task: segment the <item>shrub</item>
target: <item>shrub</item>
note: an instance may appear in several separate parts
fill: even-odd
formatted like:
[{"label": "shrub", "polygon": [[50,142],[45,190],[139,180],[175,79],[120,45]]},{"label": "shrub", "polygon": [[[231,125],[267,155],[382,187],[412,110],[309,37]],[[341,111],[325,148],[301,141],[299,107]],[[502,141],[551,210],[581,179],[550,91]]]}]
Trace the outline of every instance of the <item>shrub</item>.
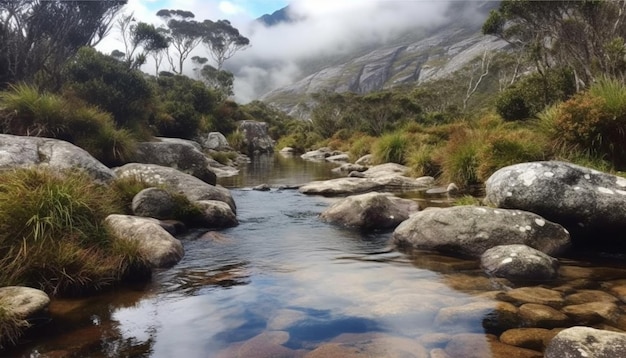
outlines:
[{"label": "shrub", "polygon": [[247,152],[247,147],[245,141],[245,134],[238,130],[231,132],[227,137],[227,140],[231,147],[236,150],[242,152]]},{"label": "shrub", "polygon": [[446,181],[455,183],[461,187],[465,187],[480,183],[478,172],[479,160],[478,154],[481,142],[467,130],[461,130],[452,135],[447,144],[442,149],[442,156],[441,163],[443,177]]},{"label": "shrub", "polygon": [[105,217],[112,213],[121,211],[116,202],[116,197],[107,186],[96,183],[84,173],[75,171],[61,172],[38,169],[23,169],[1,173],[0,178],[0,266],[0,285],[25,285],[39,288],[51,294],[78,294],[102,288],[120,281],[134,269],[141,268],[147,271],[147,265],[139,253],[137,245],[131,242],[123,242],[111,236],[102,224]]},{"label": "shrub", "polygon": [[211,151],[210,155],[212,159],[213,159],[221,164],[228,165],[232,160],[236,159],[238,153],[230,151],[229,152],[221,151]]},{"label": "shrub", "polygon": [[395,133],[384,135],[377,140],[374,144],[373,150],[374,160],[379,163],[386,163],[391,162],[400,164],[404,164],[406,160],[406,152],[409,144],[407,138],[401,134]]},{"label": "shrub", "polygon": [[434,147],[429,145],[422,145],[418,148],[410,153],[408,159],[408,165],[411,169],[412,174],[417,177],[426,176],[436,177],[440,175],[441,169],[434,157]]},{"label": "shrub", "polygon": [[366,135],[362,135],[364,136],[360,136],[353,141],[350,147],[349,151],[351,159],[357,160],[365,155],[370,154],[372,150],[373,145],[376,140],[376,138]]},{"label": "shrub", "polygon": [[46,93],[40,94],[37,88],[24,84],[20,84],[10,87],[9,91],[0,92],[0,108],[2,108],[1,120],[3,132],[18,135],[24,135],[54,137],[58,135],[66,129],[66,124],[64,120],[66,111],[64,102],[61,97],[53,94]]}]

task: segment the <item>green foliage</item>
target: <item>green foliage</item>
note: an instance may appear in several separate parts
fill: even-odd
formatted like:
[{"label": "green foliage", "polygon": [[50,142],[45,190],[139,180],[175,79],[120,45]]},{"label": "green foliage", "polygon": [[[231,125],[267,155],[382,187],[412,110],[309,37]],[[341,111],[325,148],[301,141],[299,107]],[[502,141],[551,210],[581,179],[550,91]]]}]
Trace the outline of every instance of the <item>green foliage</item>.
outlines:
[{"label": "green foliage", "polygon": [[477,198],[470,195],[465,195],[455,199],[453,203],[454,206],[465,206],[469,205],[476,206],[481,206],[482,204],[481,200]]},{"label": "green foliage", "polygon": [[371,136],[365,135],[361,135],[356,138],[352,143],[349,150],[350,156],[353,160],[357,160],[363,156],[371,153],[373,145],[377,138]]},{"label": "green foliage", "polygon": [[626,149],[623,144],[626,140],[626,86],[614,80],[605,79],[595,84],[586,92],[580,93],[557,107],[543,113],[540,117],[541,125],[551,137],[557,147],[568,148],[573,148],[593,158],[602,158],[607,160],[620,170],[626,166]]},{"label": "green foliage", "polygon": [[233,160],[237,158],[237,153],[231,151],[227,152],[223,151],[212,151],[210,154],[211,158],[220,163],[220,164],[229,165],[232,161]]},{"label": "green foliage", "polygon": [[499,95],[496,101],[496,108],[499,114],[506,120],[522,120],[530,118],[534,116],[545,108],[559,101],[565,100],[575,93],[575,86],[573,74],[566,70],[551,70],[543,74],[535,73],[525,77],[507,89]]},{"label": "green foliage", "polygon": [[106,186],[96,183],[83,172],[56,172],[38,169],[23,169],[0,173],[0,257],[0,285],[25,285],[39,288],[51,294],[73,294],[96,290],[120,281],[128,272],[130,268],[144,263],[136,246],[131,243],[119,243],[117,239],[111,236],[102,224],[105,217],[120,210],[116,203],[116,198]]},{"label": "green foliage", "polygon": [[79,101],[66,99],[58,95],[47,93],[41,93],[31,86],[22,84],[14,86],[8,91],[0,92],[0,128],[3,133],[18,135],[42,136],[56,138],[68,141],[86,150],[97,159],[109,166],[118,165],[129,161],[134,153],[135,141],[129,130],[116,128],[111,115],[96,108]]},{"label": "green foliage", "polygon": [[117,126],[131,129],[135,134],[144,133],[155,110],[155,99],[152,88],[141,72],[137,70],[131,70],[119,61],[109,56],[104,55],[91,48],[82,48],[72,61],[68,62],[65,70],[66,82],[64,86],[67,92],[80,99],[112,114]]},{"label": "green foliage", "polygon": [[391,162],[400,164],[404,164],[406,160],[409,141],[407,139],[404,135],[397,133],[391,133],[393,134],[388,134],[381,137],[374,143],[373,154],[375,162],[382,163],[387,163]]},{"label": "green foliage", "polygon": [[435,148],[430,145],[420,145],[418,149],[411,151],[408,157],[407,164],[411,170],[412,174],[417,177],[426,176],[439,177],[441,170],[439,163],[435,160]]},{"label": "green foliage", "polygon": [[227,140],[231,147],[236,150],[245,153],[247,149],[247,147],[245,141],[245,134],[238,130],[232,132],[227,136]]},{"label": "green foliage", "polygon": [[132,200],[139,192],[147,188],[154,187],[149,183],[135,176],[128,176],[121,178],[117,178],[110,184],[110,188],[113,192],[115,197],[119,199],[118,203],[122,208],[124,214],[128,215],[132,215]]}]

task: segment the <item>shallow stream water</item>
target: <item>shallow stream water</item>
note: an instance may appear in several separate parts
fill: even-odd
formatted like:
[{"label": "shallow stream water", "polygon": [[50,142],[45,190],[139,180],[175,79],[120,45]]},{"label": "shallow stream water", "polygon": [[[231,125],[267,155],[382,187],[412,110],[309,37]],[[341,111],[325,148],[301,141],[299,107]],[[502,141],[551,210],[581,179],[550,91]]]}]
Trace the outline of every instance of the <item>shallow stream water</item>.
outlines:
[{"label": "shallow stream water", "polygon": [[[243,170],[240,176],[221,180],[221,184],[230,188],[238,209],[239,227],[217,231],[195,230],[181,237],[186,257],[174,267],[156,272],[149,284],[122,288],[88,299],[56,300],[49,306],[53,320],[8,355],[22,357],[337,357],[349,356],[378,357],[426,357],[434,349],[443,348],[453,335],[472,333],[491,353],[489,331],[483,328],[483,317],[469,317],[455,326],[434,323],[440,309],[494,299],[490,293],[511,288],[510,283],[485,277],[475,262],[425,253],[407,255],[389,246],[390,232],[358,232],[320,222],[318,215],[336,199],[305,196],[294,190],[276,188],[332,177],[330,165],[272,156],[257,158]],[[615,265],[608,268],[572,260],[563,260],[569,269],[566,281],[585,279],[596,282],[626,278],[626,271]],[[263,182],[275,188],[266,192],[249,189]],[[559,281],[550,286],[563,286],[565,282]],[[485,355],[496,357],[499,351]]]}]

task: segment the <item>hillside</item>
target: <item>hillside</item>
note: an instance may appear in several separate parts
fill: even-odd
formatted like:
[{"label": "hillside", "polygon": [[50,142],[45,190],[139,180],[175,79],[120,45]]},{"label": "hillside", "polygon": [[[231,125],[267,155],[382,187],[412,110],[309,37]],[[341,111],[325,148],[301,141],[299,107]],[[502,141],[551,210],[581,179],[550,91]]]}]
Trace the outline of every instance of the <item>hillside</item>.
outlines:
[{"label": "hillside", "polygon": [[[508,43],[491,36],[483,36],[480,31],[482,22],[490,10],[497,6],[497,2],[471,2],[457,5],[446,23],[433,29],[424,28],[405,33],[388,41],[384,44],[360,49],[339,59],[310,59],[307,65],[310,70],[309,74],[293,84],[273,90],[262,96],[262,100],[276,106],[286,112],[296,116],[306,116],[303,110],[310,100],[309,94],[324,91],[366,93],[399,85],[418,84],[448,76],[468,64],[487,51],[497,51],[506,47]],[[468,6],[472,6],[471,16],[464,16],[470,12],[466,11]]]}]

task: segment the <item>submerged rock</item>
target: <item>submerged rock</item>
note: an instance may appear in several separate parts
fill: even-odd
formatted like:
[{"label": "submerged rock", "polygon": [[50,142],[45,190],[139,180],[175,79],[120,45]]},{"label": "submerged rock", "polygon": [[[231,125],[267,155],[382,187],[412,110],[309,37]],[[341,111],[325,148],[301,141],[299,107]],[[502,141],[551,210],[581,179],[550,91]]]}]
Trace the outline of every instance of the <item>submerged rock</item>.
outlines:
[{"label": "submerged rock", "polygon": [[481,265],[489,275],[505,278],[511,280],[533,280],[537,281],[550,280],[556,278],[558,274],[558,260],[547,255],[537,250],[525,245],[515,244],[517,245],[503,245],[494,247],[484,252],[481,257]]},{"label": "submerged rock", "polygon": [[541,352],[513,346],[499,342],[495,336],[491,335],[465,333],[453,336],[449,343],[445,346],[445,352],[452,358],[478,358],[493,357],[538,358],[542,358],[543,354]]},{"label": "submerged rock", "polygon": [[597,329],[586,327],[573,327],[564,330],[557,334],[550,342],[546,348],[545,353],[545,358],[605,358],[626,357],[626,334]]},{"label": "submerged rock", "polygon": [[545,161],[519,164],[503,168],[495,172],[486,182],[486,201],[498,207],[530,211],[562,225],[573,233],[579,233],[583,235],[592,234],[594,242],[605,237],[604,233],[613,236],[626,230],[626,179],[569,163],[557,161]]},{"label": "submerged rock", "polygon": [[176,239],[161,226],[158,220],[154,219],[123,215],[110,215],[105,219],[105,223],[114,235],[120,239],[125,240],[133,241],[138,243],[140,251],[148,261],[152,267],[158,268],[171,266],[179,262],[182,258],[184,254],[183,246],[180,241]]},{"label": "submerged rock", "polygon": [[80,168],[86,172],[95,179],[103,181],[109,181],[115,178],[115,174],[108,168],[84,150],[70,143],[60,140],[48,138],[17,136],[0,134],[0,169],[28,168],[38,166],[46,166],[55,169],[64,169]]},{"label": "submerged rock", "polygon": [[523,244],[534,248],[549,255],[556,255],[564,251],[570,245],[570,238],[568,232],[559,225],[548,221],[539,216],[532,213],[517,210],[495,209],[487,207],[469,206],[459,206],[439,209],[433,208],[416,213],[397,227],[393,235],[393,242],[400,247],[406,247],[477,258],[490,248],[501,245],[518,244]]},{"label": "submerged rock", "polygon": [[348,197],[337,202],[323,212],[320,216],[322,220],[341,225],[363,229],[389,229],[394,228],[412,214],[418,211],[419,207],[417,203],[411,200],[398,198],[389,194],[377,193],[368,193]]}]

